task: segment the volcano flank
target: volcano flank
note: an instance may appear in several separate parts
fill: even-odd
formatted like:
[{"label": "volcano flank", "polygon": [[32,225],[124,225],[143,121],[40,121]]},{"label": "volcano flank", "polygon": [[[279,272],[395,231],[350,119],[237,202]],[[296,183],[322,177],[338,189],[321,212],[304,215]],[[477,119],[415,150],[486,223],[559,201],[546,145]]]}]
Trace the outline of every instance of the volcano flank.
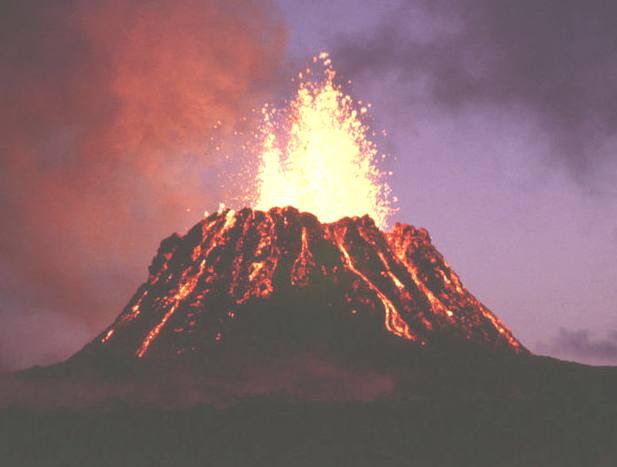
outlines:
[{"label": "volcano flank", "polygon": [[303,345],[309,348],[344,346],[350,350],[364,348],[381,341],[420,347],[467,344],[513,353],[527,353],[525,349],[498,318],[463,287],[461,281],[433,245],[427,231],[408,225],[396,224],[391,232],[380,231],[369,216],[342,219],[332,223],[320,223],[314,215],[288,207],[264,211],[245,209],[239,211],[225,210],[211,215],[196,225],[184,237],[175,234],[163,241],[149,269],[149,276],[111,326],[76,356],[102,355],[141,360],[171,359],[216,353],[229,348],[244,348],[253,351],[272,349],[284,342],[286,350]]}]

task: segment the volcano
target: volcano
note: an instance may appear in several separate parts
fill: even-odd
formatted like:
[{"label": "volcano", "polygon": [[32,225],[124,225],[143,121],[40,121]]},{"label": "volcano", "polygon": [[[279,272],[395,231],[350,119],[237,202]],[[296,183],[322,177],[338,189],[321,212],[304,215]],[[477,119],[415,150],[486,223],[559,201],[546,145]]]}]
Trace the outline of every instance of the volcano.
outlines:
[{"label": "volcano", "polygon": [[[334,465],[417,465],[614,465],[617,375],[613,368],[593,368],[530,354],[495,315],[467,291],[423,229],[397,223],[389,233],[379,229],[368,215],[323,224],[314,215],[290,208],[223,210],[204,219],[185,234],[165,238],[150,266],[148,278],[113,323],[67,362],[45,368],[34,368],[0,381],[0,407],[44,407],[43,411],[21,409],[0,411],[0,431],[4,426],[4,465],[251,465]],[[44,440],[34,451],[32,440]]]},{"label": "volcano", "polygon": [[288,207],[263,211],[248,209],[219,211],[202,220],[183,236],[175,234],[164,240],[149,268],[149,276],[111,326],[75,357],[98,355],[145,361],[172,360],[192,355],[206,356],[231,348],[247,348],[254,352],[285,342],[285,352],[302,344],[307,348],[319,348],[322,344],[360,348],[380,342],[392,342],[411,347],[438,347],[444,345],[470,345],[503,352],[522,353],[528,352],[499,319],[470,293],[434,246],[426,229],[396,223],[391,232],[380,231],[369,216],[345,218],[333,223],[322,223],[313,215]]}]

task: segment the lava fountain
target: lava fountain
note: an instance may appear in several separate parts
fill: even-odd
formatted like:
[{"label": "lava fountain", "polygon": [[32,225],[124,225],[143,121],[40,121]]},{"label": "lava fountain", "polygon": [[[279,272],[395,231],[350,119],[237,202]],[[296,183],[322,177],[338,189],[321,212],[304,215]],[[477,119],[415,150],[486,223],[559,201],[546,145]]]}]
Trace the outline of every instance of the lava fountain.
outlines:
[{"label": "lava fountain", "polygon": [[300,210],[313,213],[323,222],[332,222],[346,216],[369,215],[381,229],[387,227],[387,220],[393,210],[390,198],[391,191],[385,180],[386,174],[377,167],[378,152],[375,143],[370,139],[371,132],[364,119],[369,107],[355,101],[335,82],[336,74],[328,54],[324,52],[313,58],[313,64],[298,75],[300,85],[293,100],[283,109],[267,106],[262,107],[263,120],[258,132],[260,159],[253,205],[255,209],[267,210],[279,206],[293,206]]},{"label": "lava fountain", "polygon": [[254,187],[253,206],[236,211],[224,208],[206,217],[184,235],[175,234],[164,240],[149,269],[149,276],[116,320],[79,354],[139,358],[175,358],[182,355],[218,355],[216,349],[230,349],[245,345],[253,351],[283,344],[288,351],[315,329],[314,339],[327,341],[323,331],[328,330],[338,348],[342,336],[349,340],[342,348],[363,348],[365,339],[376,342],[393,335],[412,344],[424,346],[444,342],[469,343],[516,352],[527,351],[498,318],[463,287],[460,280],[431,242],[427,231],[396,223],[390,233],[385,231],[392,210],[386,174],[377,167],[378,152],[368,125],[363,120],[369,108],[355,101],[335,83],[336,75],[329,56],[322,52],[300,76],[297,94],[283,110],[268,106],[262,109],[263,122],[258,132],[260,163]]}]

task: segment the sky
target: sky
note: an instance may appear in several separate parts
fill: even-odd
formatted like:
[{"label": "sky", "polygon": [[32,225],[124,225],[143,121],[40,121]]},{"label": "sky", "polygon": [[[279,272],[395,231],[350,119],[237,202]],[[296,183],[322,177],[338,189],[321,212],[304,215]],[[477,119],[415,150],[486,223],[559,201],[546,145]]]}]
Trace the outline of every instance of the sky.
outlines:
[{"label": "sky", "polygon": [[371,127],[389,134],[377,142],[389,156],[386,163],[399,207],[392,220],[425,227],[467,288],[499,316],[531,351],[588,363],[617,365],[617,57],[617,4],[603,0],[471,0],[327,1],[271,0],[155,0],[146,4],[132,0],[60,0],[43,4],[32,0],[7,0],[0,5],[0,181],[0,320],[0,369],[14,369],[57,361],[78,350],[115,318],[147,273],[146,269],[162,238],[197,223],[204,210],[215,210],[241,176],[233,172],[248,161],[236,151],[231,161],[222,159],[211,141],[233,141],[233,132],[251,126],[255,108],[290,96],[289,77],[316,53],[327,50],[341,79],[352,80],[349,90],[356,99],[371,102]]}]

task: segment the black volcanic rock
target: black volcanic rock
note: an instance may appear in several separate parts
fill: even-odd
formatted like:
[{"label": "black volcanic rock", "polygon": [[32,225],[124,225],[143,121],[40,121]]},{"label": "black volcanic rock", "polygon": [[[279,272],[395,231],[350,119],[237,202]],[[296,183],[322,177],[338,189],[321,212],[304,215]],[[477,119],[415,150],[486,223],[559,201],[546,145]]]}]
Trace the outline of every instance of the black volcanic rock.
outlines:
[{"label": "black volcanic rock", "polygon": [[181,359],[185,356],[211,356],[242,348],[249,352],[287,352],[330,349],[351,351],[375,349],[380,346],[437,347],[448,345],[468,345],[513,353],[527,352],[498,318],[463,287],[460,280],[433,245],[426,230],[398,224],[388,233],[380,231],[369,217],[345,218],[333,223],[320,223],[315,216],[289,208],[274,208],[267,212],[245,209],[237,212],[228,210],[213,214],[196,225],[184,237],[175,234],[163,241],[149,269],[149,276],[113,324],[75,357],[112,356],[124,359],[149,361]]}]

